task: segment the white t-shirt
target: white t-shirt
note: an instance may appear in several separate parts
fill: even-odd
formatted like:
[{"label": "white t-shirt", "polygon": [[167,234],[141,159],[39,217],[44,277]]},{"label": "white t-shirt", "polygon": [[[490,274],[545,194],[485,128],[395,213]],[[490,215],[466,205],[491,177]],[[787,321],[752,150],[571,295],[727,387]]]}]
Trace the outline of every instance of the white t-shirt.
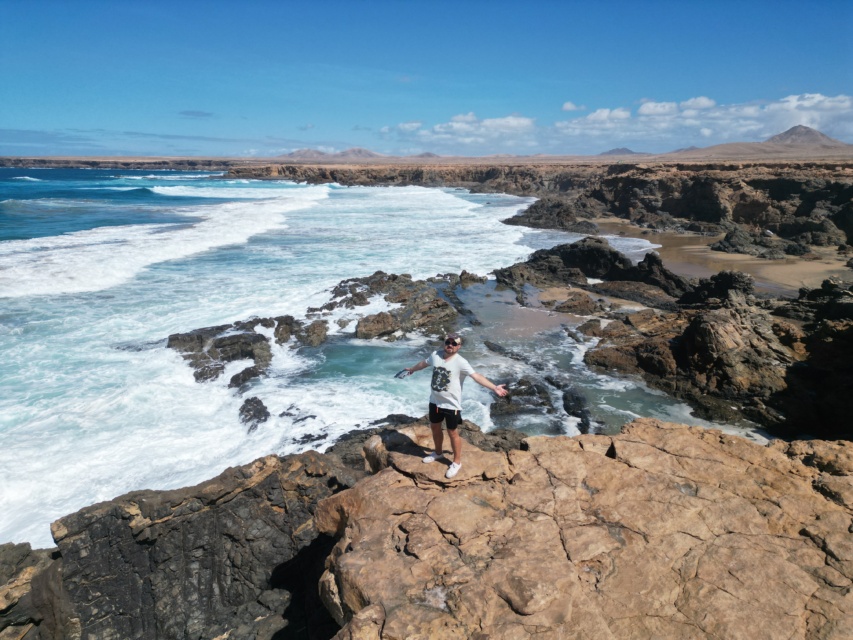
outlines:
[{"label": "white t-shirt", "polygon": [[444,359],[440,354],[445,352],[443,350],[434,352],[424,361],[434,367],[432,376],[430,402],[435,404],[439,407],[461,411],[462,384],[465,378],[476,373],[466,359],[457,354],[448,360]]}]

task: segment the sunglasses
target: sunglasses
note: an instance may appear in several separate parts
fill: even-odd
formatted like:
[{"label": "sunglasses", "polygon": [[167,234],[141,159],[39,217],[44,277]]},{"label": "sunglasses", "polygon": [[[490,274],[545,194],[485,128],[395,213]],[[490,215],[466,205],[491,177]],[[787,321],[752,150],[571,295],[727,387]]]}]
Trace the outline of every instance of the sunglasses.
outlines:
[{"label": "sunglasses", "polygon": [[459,346],[460,344],[458,341],[450,339],[446,340],[445,341],[445,345],[450,346]]}]

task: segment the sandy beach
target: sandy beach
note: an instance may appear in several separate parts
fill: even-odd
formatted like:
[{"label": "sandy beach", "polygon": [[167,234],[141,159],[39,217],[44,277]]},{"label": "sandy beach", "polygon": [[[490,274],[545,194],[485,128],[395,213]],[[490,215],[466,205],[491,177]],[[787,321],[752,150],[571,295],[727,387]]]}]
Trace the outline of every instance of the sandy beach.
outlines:
[{"label": "sandy beach", "polygon": [[668,269],[682,276],[694,278],[706,278],[723,270],[733,270],[747,272],[754,276],[758,291],[779,296],[796,296],[801,287],[816,288],[826,279],[831,277],[846,283],[853,283],[853,270],[845,266],[850,256],[841,256],[835,247],[811,247],[816,259],[806,259],[799,257],[789,257],[782,260],[768,260],[742,254],[733,254],[710,250],[709,245],[724,236],[709,236],[691,233],[657,232],[638,227],[625,220],[613,216],[594,220],[599,227],[602,235],[619,235],[645,239],[661,246],[657,250]]}]

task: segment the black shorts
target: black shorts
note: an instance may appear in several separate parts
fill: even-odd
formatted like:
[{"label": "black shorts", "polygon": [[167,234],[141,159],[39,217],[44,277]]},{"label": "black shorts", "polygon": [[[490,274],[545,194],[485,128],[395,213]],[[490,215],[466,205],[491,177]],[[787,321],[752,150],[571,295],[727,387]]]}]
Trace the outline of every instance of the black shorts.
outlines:
[{"label": "black shorts", "polygon": [[430,423],[435,424],[446,421],[447,430],[448,429],[452,430],[458,428],[462,421],[461,411],[450,409],[437,407],[437,405],[433,403],[429,403],[429,417]]}]

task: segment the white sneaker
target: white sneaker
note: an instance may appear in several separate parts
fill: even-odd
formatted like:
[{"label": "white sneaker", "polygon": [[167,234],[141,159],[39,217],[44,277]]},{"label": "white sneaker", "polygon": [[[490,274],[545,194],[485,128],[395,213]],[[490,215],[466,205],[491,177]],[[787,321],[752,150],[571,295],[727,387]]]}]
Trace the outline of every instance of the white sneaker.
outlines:
[{"label": "white sneaker", "polygon": [[423,463],[430,463],[434,462],[443,457],[441,453],[433,452],[423,458]]},{"label": "white sneaker", "polygon": [[450,465],[445,475],[446,478],[450,479],[456,476],[461,467],[461,463],[455,463],[455,462]]}]

